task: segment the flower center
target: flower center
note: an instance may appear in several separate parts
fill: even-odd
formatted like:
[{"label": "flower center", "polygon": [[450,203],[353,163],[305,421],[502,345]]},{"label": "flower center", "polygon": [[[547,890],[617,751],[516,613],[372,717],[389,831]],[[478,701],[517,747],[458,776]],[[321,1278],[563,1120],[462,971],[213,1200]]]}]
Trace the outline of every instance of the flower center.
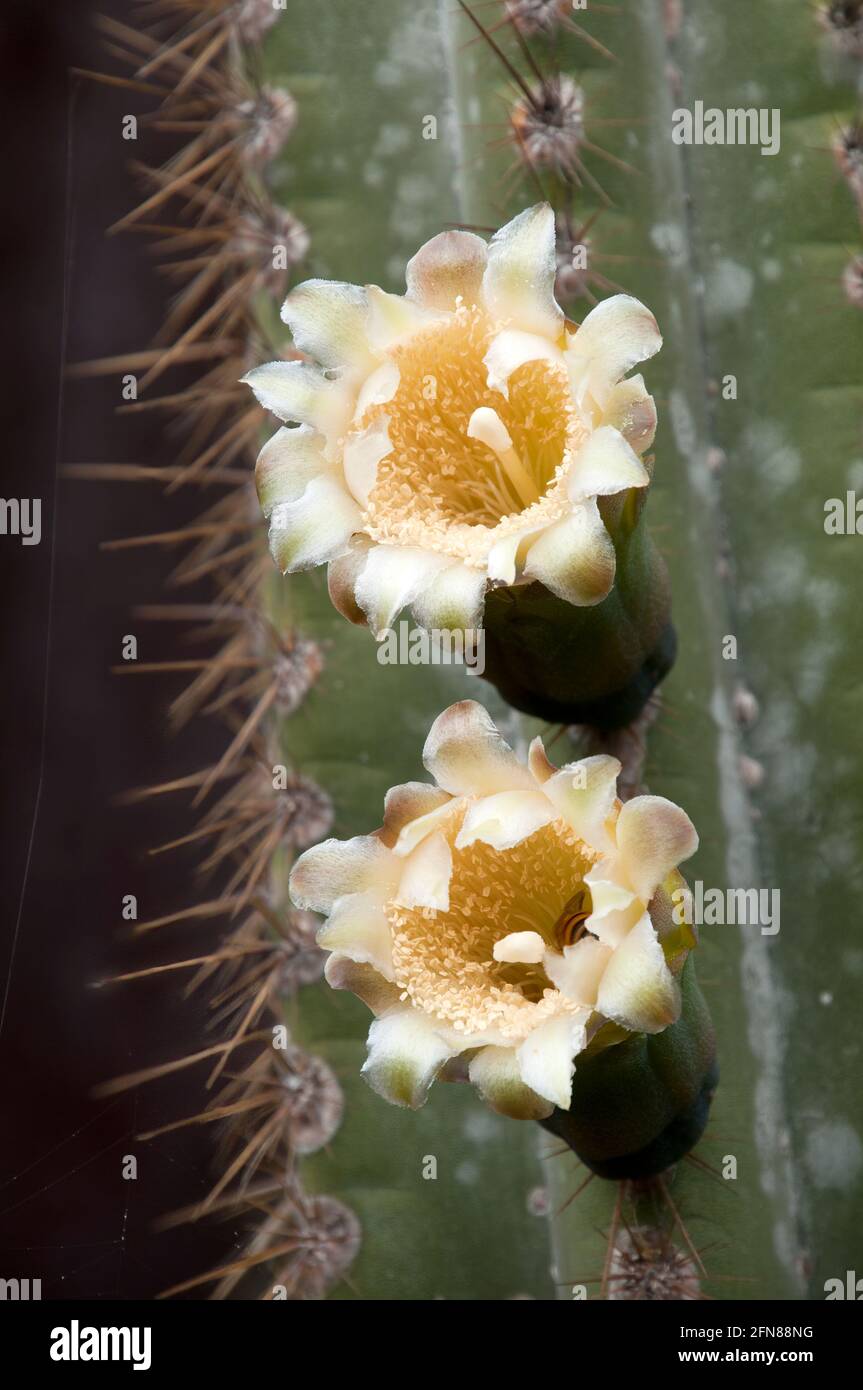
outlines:
[{"label": "flower center", "polygon": [[592,861],[592,853],[561,819],[543,828],[505,853],[478,842],[459,851],[453,845],[462,817],[458,811],[444,831],[451,845],[453,860],[449,909],[445,912],[388,905],[387,912],[393,938],[394,975],[405,999],[458,1032],[502,1043],[519,1043],[538,1023],[570,1006],[546,977],[542,964],[494,959],[494,945],[514,932],[536,932],[556,951],[574,937],[589,910],[589,893],[582,880]]},{"label": "flower center", "polygon": [[364,530],[379,543],[422,547],[482,565],[494,543],[532,520],[534,508],[538,527],[565,515],[566,505],[560,481],[571,443],[580,443],[584,429],[575,416],[565,370],[546,361],[527,362],[510,378],[508,399],[487,385],[488,369],[483,362],[496,330],[480,308],[461,305],[449,321],[432,325],[391,352],[401,377],[394,399],[368,410],[359,424],[363,428],[379,416],[387,419],[392,450],[380,463],[364,519]]}]

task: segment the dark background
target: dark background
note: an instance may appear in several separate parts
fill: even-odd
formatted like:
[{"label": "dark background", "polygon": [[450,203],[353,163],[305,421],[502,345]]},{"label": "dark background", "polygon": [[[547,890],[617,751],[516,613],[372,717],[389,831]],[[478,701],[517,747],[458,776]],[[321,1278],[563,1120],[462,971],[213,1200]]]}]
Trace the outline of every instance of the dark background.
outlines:
[{"label": "dark background", "polygon": [[[110,676],[125,633],[136,632],[142,660],[190,655],[175,628],[130,619],[133,605],[160,600],[173,553],[162,548],[100,552],[104,540],[177,526],[200,508],[200,499],[182,493],[167,498],[152,484],[75,481],[57,475],[68,462],[160,463],[170,456],[162,421],[149,412],[118,417],[120,375],[61,384],[61,365],[146,347],[160,323],[169,292],[140,236],[105,237],[104,229],[134,204],[140,191],[128,169],[130,145],[121,138],[121,117],[147,108],[147,98],[69,76],[72,66],[118,72],[92,23],[96,10],[132,22],[132,0],[3,0],[0,86],[2,159],[3,387],[3,497],[42,497],[42,544],[25,548],[15,536],[0,536],[2,611],[3,926],[0,941],[0,1277],[42,1279],[42,1298],[145,1299],[222,1261],[241,1236],[233,1226],[202,1223],[156,1233],[158,1216],[203,1197],[210,1183],[213,1127],[196,1127],[144,1144],[132,1136],[200,1109],[204,1076],[200,1067],[110,1099],[93,1097],[100,1081],[196,1050],[205,1038],[205,1000],[183,1001],[177,976],[94,989],[102,977],[201,952],[208,930],[192,924],[133,941],[121,918],[121,897],[136,893],[142,920],[185,906],[193,859],[147,856],[146,848],[190,829],[180,800],[128,807],[115,804],[122,790],[193,771],[222,751],[219,729],[200,721],[171,742],[163,713],[182,676]],[[144,132],[131,153],[152,162],[171,150]],[[137,1155],[138,1180],[122,1180],[122,1157]]]}]

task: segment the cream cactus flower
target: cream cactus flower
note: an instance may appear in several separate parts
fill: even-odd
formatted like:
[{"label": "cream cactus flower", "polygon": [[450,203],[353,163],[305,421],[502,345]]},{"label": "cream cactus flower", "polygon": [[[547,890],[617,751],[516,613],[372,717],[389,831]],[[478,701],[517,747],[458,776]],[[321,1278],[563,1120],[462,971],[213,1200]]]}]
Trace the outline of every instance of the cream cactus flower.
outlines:
[{"label": "cream cactus flower", "polygon": [[576,329],[555,302],[555,219],[550,205],[526,209],[487,243],[472,233],[448,230],[426,243],[407,265],[405,296],[324,280],[305,281],[288,296],[282,311],[297,348],[312,361],[272,362],[244,376],[262,405],[287,423],[264,447],[257,463],[257,484],[275,562],[284,574],[329,562],[332,600],[343,614],[381,634],[407,604],[424,627],[474,629],[481,625],[486,587],[538,581],[571,605],[597,605],[615,582],[615,550],[599,512],[598,499],[648,485],[649,474],[640,457],[655,437],[656,412],[641,376],[626,378],[633,366],[657,352],[662,341],[653,315],[637,300],[620,294],[597,305]]},{"label": "cream cactus flower", "polygon": [[291,893],[296,906],[327,914],[317,940],[329,953],[325,975],[332,986],[353,990],[374,1012],[364,1073],[374,1089],[390,1102],[415,1108],[423,1104],[433,1078],[470,1079],[493,1109],[521,1118],[545,1118],[555,1106],[569,1109],[574,1061],[586,1047],[612,1045],[632,1032],[656,1034],[678,1019],[681,1001],[678,977],[694,937],[689,927],[675,925],[671,894],[685,886],[675,867],[697,849],[698,837],[686,813],[664,798],[645,794],[622,804],[616,796],[617,759],[601,754],[555,769],[536,738],[525,765],[506,744],[482,705],[464,700],[441,713],[429,732],[422,759],[438,785],[414,782],[395,787],[387,795],[382,830],[346,841],[330,839],[303,853],[291,875]]}]

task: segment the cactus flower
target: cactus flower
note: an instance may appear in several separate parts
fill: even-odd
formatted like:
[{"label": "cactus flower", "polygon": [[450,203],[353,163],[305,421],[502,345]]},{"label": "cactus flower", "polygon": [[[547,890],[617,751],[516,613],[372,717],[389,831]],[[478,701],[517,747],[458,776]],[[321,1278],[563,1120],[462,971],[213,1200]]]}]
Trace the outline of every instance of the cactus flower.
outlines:
[{"label": "cactus flower", "polygon": [[554,297],[556,266],[554,213],[546,203],[527,209],[486,242],[468,231],[446,231],[428,241],[408,264],[404,296],[322,280],[308,280],[290,293],[281,312],[306,360],[271,362],[244,376],[262,405],[286,423],[260,452],[256,479],[275,561],[283,574],[328,563],[332,599],[341,612],[380,635],[409,604],[418,623],[428,629],[480,628],[488,588],[538,584],[568,606],[600,605],[614,585],[617,556],[599,505],[647,487],[650,478],[641,456],[654,439],[656,411],[641,377],[626,375],[662,345],[654,316],[637,300],[620,294],[597,305],[578,328],[566,320]]},{"label": "cactus flower", "polygon": [[676,866],[696,850],[698,837],[686,813],[663,797],[644,795],[622,804],[615,793],[619,761],[602,754],[555,769],[537,738],[523,763],[504,741],[483,706],[468,700],[451,706],[432,724],[422,758],[436,785],[414,782],[392,788],[386,799],[383,829],[345,842],[331,839],[305,852],[294,866],[290,888],[295,905],[328,915],[317,940],[329,953],[325,974],[331,985],[355,992],[374,1012],[364,1073],[374,1089],[392,1103],[418,1108],[436,1076],[471,1080],[492,1108],[517,1118],[541,1118],[569,1108],[574,1066],[580,1054],[613,1048],[633,1034],[658,1034],[676,1022],[681,1010],[680,975],[694,935],[672,919],[671,894],[683,884]]}]

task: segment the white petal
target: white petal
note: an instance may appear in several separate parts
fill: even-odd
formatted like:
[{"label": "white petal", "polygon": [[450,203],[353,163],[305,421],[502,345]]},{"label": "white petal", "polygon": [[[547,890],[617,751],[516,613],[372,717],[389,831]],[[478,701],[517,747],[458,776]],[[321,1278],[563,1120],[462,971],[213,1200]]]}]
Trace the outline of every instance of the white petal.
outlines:
[{"label": "white petal", "polygon": [[487,562],[487,571],[488,579],[510,585],[515,582],[519,564],[519,555],[531,540],[547,529],[543,526],[532,526],[523,529],[496,543],[489,552]]},{"label": "white petal", "polygon": [[461,801],[438,789],[429,787],[428,790],[436,793],[445,799],[402,827],[392,851],[401,857],[409,856],[427,836],[438,831],[450,820],[454,817],[454,808],[461,805]]},{"label": "white petal", "polygon": [[265,516],[269,516],[277,503],[294,501],[302,495],[308,483],[315,477],[331,471],[321,452],[321,438],[310,426],[299,426],[294,428],[281,427],[262,448],[256,463],[256,486],[260,503]]},{"label": "white petal", "polygon": [[469,806],[456,840],[456,847],[462,849],[478,841],[488,844],[501,851],[513,848],[555,818],[555,812],[542,792],[521,790],[500,792],[481,798]]},{"label": "white petal", "polygon": [[335,477],[322,475],[313,479],[296,501],[276,504],[270,515],[269,545],[274,559],[281,573],[295,572],[326,562],[344,552],[352,535],[361,526],[361,510]]},{"label": "white petal", "polygon": [[365,565],[372,543],[363,535],[354,535],[351,540],[345,553],[331,560],[328,567],[328,590],[331,601],[338,612],[349,621],[357,625],[366,626],[366,616],[356,602],[355,591],[356,583]]},{"label": "white petal", "polygon": [[373,836],[360,836],[346,841],[331,838],[305,851],[296,862],[291,873],[289,888],[292,901],[297,907],[323,913],[330,912],[336,901],[345,895],[377,890],[385,897],[394,891],[401,871],[401,864],[382,841]]},{"label": "white petal", "polygon": [[582,1013],[562,1015],[551,1019],[537,1027],[517,1049],[519,1071],[524,1084],[560,1109],[568,1109],[570,1104],[574,1058],[584,1045],[588,1011]]},{"label": "white petal", "polygon": [[610,859],[602,859],[592,866],[586,875],[584,880],[590,890],[594,917],[599,918],[611,912],[628,908],[636,898],[628,886],[622,883],[618,877],[614,877],[615,867]]},{"label": "white petal", "polygon": [[302,283],[292,290],[283,304],[280,316],[290,329],[297,348],[327,368],[353,367],[370,371],[373,365],[366,335],[368,304],[365,289],[343,282],[313,279]]},{"label": "white petal", "polygon": [[369,1054],[361,1072],[375,1091],[390,1103],[414,1109],[419,1108],[426,1100],[429,1088],[444,1063],[453,1053],[452,1048],[442,1041],[425,1015],[409,1006],[395,1009],[375,1021],[371,1027],[368,1039]]},{"label": "white petal", "polygon": [[517,789],[536,790],[529,772],[501,736],[486,710],[475,701],[461,701],[451,706],[436,719],[429,733],[423,751],[423,763],[439,785],[454,794],[486,796],[495,792]]},{"label": "white petal", "polygon": [[643,463],[618,430],[606,425],[593,432],[575,458],[567,477],[567,492],[572,501],[578,503],[589,497],[611,495],[633,487],[638,488],[648,486],[650,479]]},{"label": "white petal", "polygon": [[404,861],[404,867],[395,900],[398,905],[406,908],[421,907],[446,912],[449,908],[449,888],[452,871],[452,856],[450,847],[444,835],[438,832],[427,836]]},{"label": "white petal", "polygon": [[680,990],[677,982],[672,976],[649,916],[646,912],[614,952],[604,972],[598,993],[596,1007],[606,1017],[635,1032],[658,1033],[676,1020],[680,1012]]},{"label": "white petal", "polygon": [[[422,820],[430,813],[451,805],[451,798],[438,788],[423,782],[413,781],[391,787],[386,794],[382,834],[387,844],[392,846],[399,841],[415,822]],[[417,842],[421,835],[411,844],[412,849]]]},{"label": "white petal", "polygon": [[636,375],[615,386],[607,398],[603,415],[603,422],[618,429],[636,453],[643,454],[652,444],[656,433],[657,415],[654,399],[647,391],[642,375]]},{"label": "white petal", "polygon": [[588,314],[577,331],[570,339],[566,353],[576,400],[583,401],[590,395],[601,406],[607,402],[611,390],[634,365],[654,355],[663,344],[655,318],[643,304],[628,295],[616,295],[603,301]]},{"label": "white petal", "polygon": [[482,1099],[494,1110],[511,1118],[537,1120],[547,1118],[553,1108],[552,1103],[539,1096],[522,1082],[515,1049],[496,1046],[486,1046],[476,1053],[470,1062],[468,1072],[470,1082],[475,1085]]},{"label": "white petal", "polygon": [[600,919],[594,920],[592,916],[588,918],[585,924],[588,930],[605,946],[614,951],[623,943],[639,920],[643,905],[635,898],[630,908],[606,914]]},{"label": "white petal", "polygon": [[369,341],[376,353],[386,352],[441,317],[437,312],[423,308],[409,298],[388,293],[371,284],[367,289],[370,310],[368,332]]},{"label": "white petal", "polygon": [[426,307],[453,310],[458,296],[470,307],[478,302],[483,274],[487,260],[487,247],[485,242],[475,234],[459,230],[450,230],[436,235],[421,248],[408,263],[406,270],[407,291],[410,297]]},{"label": "white petal", "polygon": [[616,858],[601,860],[591,868],[583,879],[591,894],[592,911],[585,924],[587,930],[604,944],[614,949],[621,943],[642,915],[644,905],[620,879],[622,867]]},{"label": "white petal", "polygon": [[351,494],[363,507],[367,506],[370,494],[376,482],[378,465],[392,450],[393,446],[388,433],[388,419],[382,416],[360,432],[349,435],[344,448],[343,459],[344,475]]},{"label": "white petal", "polygon": [[544,745],[540,736],[536,736],[531,742],[528,753],[528,765],[534,778],[540,785],[544,785],[559,770],[550,761],[545,751]]},{"label": "white petal", "polygon": [[679,870],[672,870],[657,890],[650,902],[648,908],[654,928],[672,974],[678,977],[689,951],[698,944],[698,933],[694,918],[694,905],[692,892]]},{"label": "white petal", "polygon": [[610,948],[588,935],[577,942],[564,948],[563,953],[546,950],[544,962],[545,973],[555,986],[570,1000],[585,1006],[594,1006],[599,985],[612,952]]},{"label": "white petal", "polygon": [[556,341],[563,327],[563,315],[553,296],[556,271],[556,238],[554,212],[548,203],[525,210],[495,234],[488,248],[488,261],[482,283],[482,293],[485,304],[494,319],[504,322],[510,320],[518,327],[532,333],[541,333]]},{"label": "white petal", "polygon": [[341,435],[346,425],[351,405],[350,394],[338,381],[329,381],[318,368],[306,362],[286,362],[278,361],[262,365],[250,371],[240,380],[251,387],[260,404],[284,421],[310,425],[329,440]]},{"label": "white petal", "polygon": [[530,361],[547,360],[563,366],[564,358],[561,349],[545,337],[516,330],[504,330],[494,338],[483,360],[488,372],[487,386],[508,398],[510,377],[521,366]]},{"label": "white petal", "polygon": [[[487,580],[486,573],[458,563],[448,567],[435,576],[430,583],[414,601],[412,607],[416,622],[423,628],[440,632],[477,633],[482,625],[483,606]],[[466,650],[469,662],[475,658],[475,652]]]},{"label": "white petal", "polygon": [[400,371],[395,361],[387,360],[370,374],[359,390],[354,411],[354,420],[360,423],[366,411],[374,406],[389,402],[396,395],[400,382]]},{"label": "white petal", "polygon": [[493,950],[493,958],[498,961],[512,963],[539,964],[546,953],[546,946],[543,938],[538,932],[527,930],[508,934],[494,943]]},{"label": "white petal", "polygon": [[585,921],[586,929],[604,945],[615,951],[631,932],[643,913],[643,905],[639,899],[633,896],[629,906],[604,912],[600,915],[591,914]]},{"label": "white petal", "polygon": [[657,796],[639,796],[625,803],[621,810],[616,827],[617,844],[628,880],[643,902],[647,903],[655,890],[671,870],[695,853],[699,843],[697,833],[686,813],[672,802]]},{"label": "white petal", "polygon": [[614,546],[603,523],[594,499],[574,507],[570,514],[541,533],[531,546],[525,559],[524,573],[542,583],[559,598],[576,606],[594,606],[606,598],[614,583],[616,560]]},{"label": "white petal", "polygon": [[388,628],[401,610],[415,599],[439,570],[452,562],[449,558],[414,547],[374,545],[355,584],[355,600],[366,614],[371,631],[378,637]]},{"label": "white petal", "polygon": [[614,843],[606,823],[611,815],[615,804],[617,778],[621,769],[620,761],[610,755],[597,754],[566,765],[544,782],[543,791],[553,804],[557,813],[565,819],[581,840],[593,848],[602,851],[612,848]]},{"label": "white petal", "polygon": [[318,932],[317,943],[324,949],[347,957],[354,962],[371,964],[387,981],[393,979],[391,930],[384,911],[384,900],[379,892],[348,893],[337,900],[328,919]]},{"label": "white petal", "polygon": [[347,990],[353,993],[377,1016],[398,1006],[401,992],[398,986],[387,980],[369,963],[352,961],[348,956],[338,953],[327,955],[324,973],[327,983],[334,989]]}]

